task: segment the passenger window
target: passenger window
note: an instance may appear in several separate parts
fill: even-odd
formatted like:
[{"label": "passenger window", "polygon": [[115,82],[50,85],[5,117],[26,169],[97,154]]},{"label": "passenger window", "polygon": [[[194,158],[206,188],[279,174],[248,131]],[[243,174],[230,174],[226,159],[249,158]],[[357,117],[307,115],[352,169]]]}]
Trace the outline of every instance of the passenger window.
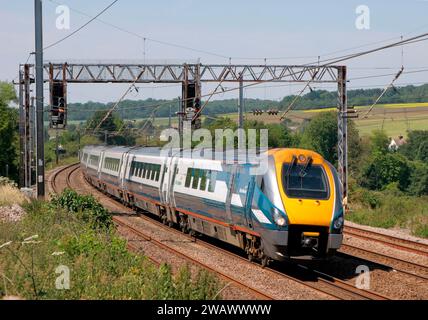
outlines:
[{"label": "passenger window", "polygon": [[150,177],[150,171],[151,169],[149,164],[146,164],[146,166],[144,178],[149,179]]},{"label": "passenger window", "polygon": [[185,187],[188,188],[190,187],[191,178],[192,174],[192,170],[193,169],[189,168],[188,167],[187,172],[185,183]]},{"label": "passenger window", "polygon": [[161,167],[159,164],[157,167],[155,178],[156,181],[159,181],[160,171]]},{"label": "passenger window", "polygon": [[207,174],[206,170],[201,170],[200,173],[201,177],[201,181],[199,189],[205,191],[206,187],[207,177],[206,173]]},{"label": "passenger window", "polygon": [[150,179],[153,180],[154,180],[155,176],[155,166],[153,163],[151,166],[151,175]]},{"label": "passenger window", "polygon": [[194,169],[193,176],[193,180],[192,187],[193,189],[197,189],[198,187],[199,181],[200,169]]}]

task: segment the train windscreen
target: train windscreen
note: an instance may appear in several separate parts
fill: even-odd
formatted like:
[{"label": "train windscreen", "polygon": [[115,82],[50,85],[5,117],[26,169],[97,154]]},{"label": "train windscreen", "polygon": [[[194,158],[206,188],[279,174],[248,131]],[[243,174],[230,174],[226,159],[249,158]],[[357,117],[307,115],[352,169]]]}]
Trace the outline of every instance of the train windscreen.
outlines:
[{"label": "train windscreen", "polygon": [[325,172],[321,166],[313,165],[298,164],[294,163],[290,164],[286,163],[283,167],[282,175],[284,191],[289,198],[304,198],[309,199],[324,200],[328,199],[329,195],[328,181]]}]

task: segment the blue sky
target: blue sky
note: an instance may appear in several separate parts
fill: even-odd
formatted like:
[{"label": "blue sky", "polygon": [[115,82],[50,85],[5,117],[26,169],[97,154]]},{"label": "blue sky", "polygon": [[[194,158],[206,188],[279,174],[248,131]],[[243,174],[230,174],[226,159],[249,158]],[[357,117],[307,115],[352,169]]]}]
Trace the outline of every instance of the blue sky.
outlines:
[{"label": "blue sky", "polygon": [[[255,1],[233,0],[200,1],[192,0],[169,0],[147,1],[120,0],[99,19],[150,38],[204,50],[227,56],[259,59],[233,59],[232,63],[263,63],[263,58],[267,57],[267,63],[296,64],[314,61],[314,57],[339,50],[406,35],[414,35],[428,31],[428,1],[418,0],[368,0],[364,1],[340,0],[302,0],[298,1],[274,0]],[[45,51],[45,59],[143,59],[143,40],[95,21],[82,31],[55,47]],[[34,46],[33,25],[33,0],[6,1],[2,0],[0,15],[0,40],[2,44],[0,64],[0,80],[10,80],[16,77],[18,64],[24,62]],[[394,49],[348,62],[349,78],[396,72],[401,65],[401,49]],[[227,59],[215,56],[158,44],[146,41],[146,59],[171,59],[175,61],[182,61],[200,58],[202,63],[225,63]],[[116,101],[126,88],[119,85],[72,85],[68,96],[71,101],[85,101],[89,100]],[[63,37],[85,23],[89,18],[71,10],[71,29],[67,31],[55,29],[56,4],[48,0],[44,0],[44,44],[47,45]],[[404,48],[404,67],[410,69],[428,67],[427,55],[428,41]],[[246,96],[253,97],[278,99],[287,94],[299,91],[298,86],[286,86],[278,88],[265,88],[261,85],[258,89],[246,90]],[[79,0],[54,0],[75,9],[94,16],[112,0],[83,1]],[[128,97],[132,99],[175,97],[180,93],[180,88],[162,88],[158,85]],[[356,7],[363,4],[370,8],[371,30],[359,30],[355,27]],[[390,82],[392,77],[350,81],[350,87],[382,86]],[[428,72],[402,76],[399,83],[419,83],[427,80]],[[304,57],[299,59],[268,59],[271,57]],[[204,91],[211,91],[211,86],[204,86]],[[388,67],[392,70],[382,70],[373,68]],[[231,94],[217,98],[235,97]],[[346,51],[336,55],[354,52]]]}]

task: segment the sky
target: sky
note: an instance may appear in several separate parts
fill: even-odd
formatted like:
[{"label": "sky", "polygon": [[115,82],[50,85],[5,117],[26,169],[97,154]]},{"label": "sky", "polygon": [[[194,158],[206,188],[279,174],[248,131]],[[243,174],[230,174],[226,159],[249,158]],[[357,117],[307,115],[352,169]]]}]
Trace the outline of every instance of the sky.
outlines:
[{"label": "sky", "polygon": [[[98,19],[147,38],[198,49],[210,53],[205,53],[161,44],[140,38],[96,20],[74,35],[44,52],[44,60],[81,61],[123,60],[183,62],[200,59],[201,63],[228,63],[231,56],[233,64],[264,64],[265,59],[267,64],[303,64],[321,59],[352,53],[400,40],[400,36],[409,37],[428,31],[428,1],[420,0],[322,0],[302,0],[298,1],[278,0],[215,0],[159,0],[155,1],[119,0]],[[17,77],[18,65],[25,62],[30,52],[34,51],[34,0],[0,0],[0,80],[11,81]],[[405,71],[428,70],[428,41],[400,48],[395,48],[361,58],[343,62],[348,66],[349,88],[384,87],[392,81],[393,75],[358,80],[353,78],[396,73],[403,63]],[[76,30],[112,2],[112,0],[43,0],[44,46],[48,45]],[[68,102],[100,101],[104,102],[117,101],[126,89],[127,85],[110,84],[106,85],[84,84],[68,86]],[[275,86],[262,84],[245,90],[245,97],[280,100],[283,96],[301,91],[299,85],[289,85]],[[179,96],[182,88],[156,84],[142,86],[138,93],[134,91],[127,95],[128,99],[171,98]],[[56,28],[57,13],[56,9],[61,4],[70,7],[70,30]],[[405,74],[397,81],[398,85],[427,83],[428,72]],[[360,15],[355,11],[361,4],[369,8],[370,24],[368,29],[357,29],[356,22]],[[237,98],[237,92],[217,95],[216,99]],[[335,90],[333,85],[317,85],[315,89]],[[213,90],[213,85],[203,85],[203,94]]]}]

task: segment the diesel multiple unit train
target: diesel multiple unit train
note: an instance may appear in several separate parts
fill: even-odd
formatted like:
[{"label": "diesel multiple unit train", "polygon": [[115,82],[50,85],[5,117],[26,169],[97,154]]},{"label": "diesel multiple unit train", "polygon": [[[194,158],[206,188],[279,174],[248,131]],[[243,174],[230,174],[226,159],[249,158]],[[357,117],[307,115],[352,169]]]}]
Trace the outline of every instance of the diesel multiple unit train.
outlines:
[{"label": "diesel multiple unit train", "polygon": [[337,172],[332,165],[317,153],[301,149],[273,149],[266,152],[267,170],[262,174],[255,175],[250,172],[255,160],[227,162],[218,157],[204,158],[194,158],[187,155],[183,150],[163,155],[160,148],[86,146],[81,152],[81,166],[86,180],[98,189],[120,200],[127,205],[147,211],[159,217],[166,224],[179,226],[183,232],[207,235],[241,248],[247,253],[250,260],[259,260],[264,266],[271,260],[283,261],[290,258],[324,259],[332,254],[341,246],[344,217],[341,188]]}]

